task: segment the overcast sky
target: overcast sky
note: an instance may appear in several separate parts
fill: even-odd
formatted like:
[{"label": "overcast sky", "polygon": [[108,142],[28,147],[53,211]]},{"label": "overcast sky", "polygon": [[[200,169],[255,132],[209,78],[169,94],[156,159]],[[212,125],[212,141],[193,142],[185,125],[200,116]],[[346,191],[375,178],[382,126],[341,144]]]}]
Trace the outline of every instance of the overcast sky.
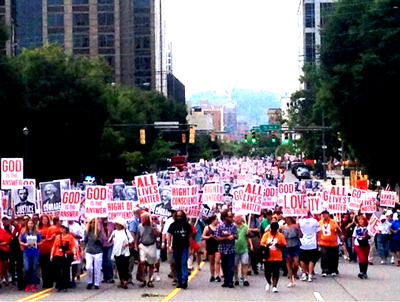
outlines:
[{"label": "overcast sky", "polygon": [[293,93],[298,87],[298,50],[297,10],[300,0],[166,0],[167,26],[168,39],[173,43],[173,73],[185,86],[187,100],[193,93],[205,91],[230,91],[233,87],[276,92],[284,92]]}]

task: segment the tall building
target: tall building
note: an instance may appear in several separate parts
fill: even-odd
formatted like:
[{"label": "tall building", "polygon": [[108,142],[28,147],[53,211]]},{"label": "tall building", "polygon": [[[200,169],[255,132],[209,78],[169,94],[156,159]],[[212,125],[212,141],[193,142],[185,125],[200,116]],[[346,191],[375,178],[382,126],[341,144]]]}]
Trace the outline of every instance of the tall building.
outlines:
[{"label": "tall building", "polygon": [[320,31],[324,24],[326,17],[332,12],[334,3],[338,0],[300,0],[298,10],[298,38],[299,74],[302,75],[302,69],[305,63],[315,62],[319,58],[318,51],[321,44],[321,36]]},{"label": "tall building", "polygon": [[23,48],[27,48],[27,49],[39,47],[43,46],[43,22],[42,18],[43,14],[42,9],[42,0],[14,0],[16,9],[16,54],[20,54]]},{"label": "tall building", "polygon": [[15,0],[0,0],[0,24],[6,31],[10,38],[6,41],[2,41],[0,47],[0,53],[6,55],[11,56],[15,54],[15,21],[16,15]]}]

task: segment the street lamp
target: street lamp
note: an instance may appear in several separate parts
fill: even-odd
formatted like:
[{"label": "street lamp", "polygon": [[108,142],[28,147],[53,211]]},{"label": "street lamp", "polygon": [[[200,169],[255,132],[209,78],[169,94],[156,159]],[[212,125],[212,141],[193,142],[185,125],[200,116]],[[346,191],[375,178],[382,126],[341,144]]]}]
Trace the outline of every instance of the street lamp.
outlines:
[{"label": "street lamp", "polygon": [[25,138],[25,148],[24,165],[24,178],[28,178],[28,137],[29,131],[27,127],[24,127],[23,130],[23,134]]}]

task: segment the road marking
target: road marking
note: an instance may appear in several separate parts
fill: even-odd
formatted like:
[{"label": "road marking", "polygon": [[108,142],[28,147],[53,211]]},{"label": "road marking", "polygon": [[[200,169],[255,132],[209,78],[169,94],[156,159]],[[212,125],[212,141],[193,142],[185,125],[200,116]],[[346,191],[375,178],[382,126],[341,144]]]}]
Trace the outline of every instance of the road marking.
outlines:
[{"label": "road marking", "polygon": [[[54,287],[52,287],[32,294],[28,296],[21,298],[15,301],[16,302],[20,302],[35,301],[39,300],[45,297],[47,297],[47,295],[44,294],[46,294],[50,292],[56,288]],[[80,278],[84,278],[85,277],[87,273],[84,273],[80,275]],[[44,295],[45,295],[46,296],[41,297]],[[33,300],[36,299],[38,300]],[[47,294],[49,295],[51,294]]]},{"label": "road marking", "polygon": [[30,302],[34,302],[42,299],[46,297],[50,296],[50,293],[46,293],[48,294],[44,294],[31,300],[30,301]]},{"label": "road marking", "polygon": [[[162,302],[167,302],[174,298],[181,290],[180,288],[176,288],[173,290],[166,296],[160,301]],[[197,268],[192,271],[188,278],[188,282],[190,282],[195,276],[198,272],[198,270]],[[200,268],[202,268],[204,266],[205,262],[203,260],[200,264]]]},{"label": "road marking", "polygon": [[314,296],[315,297],[317,301],[321,302],[325,301],[324,300],[322,296],[319,292],[313,292]]}]

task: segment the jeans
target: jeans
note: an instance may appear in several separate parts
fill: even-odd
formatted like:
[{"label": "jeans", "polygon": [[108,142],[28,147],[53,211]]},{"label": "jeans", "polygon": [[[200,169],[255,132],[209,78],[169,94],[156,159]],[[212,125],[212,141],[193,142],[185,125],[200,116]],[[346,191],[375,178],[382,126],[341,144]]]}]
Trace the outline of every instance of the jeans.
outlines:
[{"label": "jeans", "polygon": [[357,262],[357,257],[355,251],[353,250],[352,243],[352,237],[350,236],[346,241],[346,245],[348,252],[350,260],[355,262],[356,260]]},{"label": "jeans", "polygon": [[104,280],[108,281],[113,279],[113,263],[111,259],[111,256],[113,247],[112,245],[108,247],[103,247],[103,253],[102,264],[103,276]]},{"label": "jeans", "polygon": [[27,284],[33,285],[37,285],[37,269],[39,257],[39,254],[35,255],[29,255],[29,256],[25,253],[24,252],[23,257],[25,273],[25,279]]},{"label": "jeans", "polygon": [[231,254],[221,254],[221,266],[223,271],[224,277],[224,283],[229,285],[233,285],[234,268],[235,260],[235,254],[233,253]]},{"label": "jeans", "polygon": [[[173,257],[175,261],[175,266],[177,278],[178,282],[180,285],[188,282],[188,269],[187,264],[189,256],[189,250],[187,247],[186,249],[180,250],[173,250]],[[233,262],[232,265],[233,267]]]},{"label": "jeans", "polygon": [[385,238],[382,234],[378,234],[377,238],[378,252],[382,260],[387,260],[385,259],[389,256],[390,246],[390,240],[387,238],[386,240]]}]

